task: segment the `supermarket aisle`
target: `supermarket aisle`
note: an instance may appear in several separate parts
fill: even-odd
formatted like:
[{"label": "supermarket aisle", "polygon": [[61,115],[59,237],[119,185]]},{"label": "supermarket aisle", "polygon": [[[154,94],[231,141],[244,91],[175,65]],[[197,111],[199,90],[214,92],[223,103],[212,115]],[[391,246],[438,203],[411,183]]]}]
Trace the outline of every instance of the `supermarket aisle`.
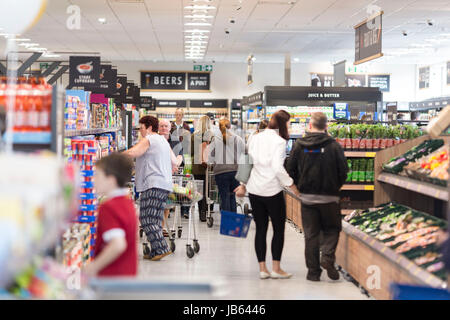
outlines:
[{"label": "supermarket aisle", "polygon": [[[198,222],[198,214],[194,215],[199,231],[200,252],[191,259],[187,259],[185,247],[187,234],[187,220],[183,218],[183,237],[176,241],[177,248],[174,254],[156,262],[142,259],[142,246],[139,247],[140,260],[138,278],[150,280],[184,280],[188,281],[210,279],[215,280],[224,279],[226,292],[215,299],[253,299],[260,300],[281,299],[285,300],[298,299],[341,299],[345,300],[362,299],[367,299],[354,284],[342,279],[334,283],[329,280],[324,270],[321,283],[314,283],[306,280],[306,269],[303,254],[304,246],[303,235],[299,233],[288,223],[286,227],[285,244],[282,265],[283,269],[294,274],[293,278],[287,280],[259,279],[258,267],[254,250],[254,237],[255,227],[253,222],[247,238],[245,239],[226,237],[219,234],[220,214],[216,213],[214,217],[216,222],[211,230],[203,223]],[[270,230],[268,235],[270,238],[272,234]],[[271,267],[271,261],[268,265],[270,271]],[[268,242],[268,251],[270,248],[270,242]],[[268,257],[272,257],[269,250]]]}]

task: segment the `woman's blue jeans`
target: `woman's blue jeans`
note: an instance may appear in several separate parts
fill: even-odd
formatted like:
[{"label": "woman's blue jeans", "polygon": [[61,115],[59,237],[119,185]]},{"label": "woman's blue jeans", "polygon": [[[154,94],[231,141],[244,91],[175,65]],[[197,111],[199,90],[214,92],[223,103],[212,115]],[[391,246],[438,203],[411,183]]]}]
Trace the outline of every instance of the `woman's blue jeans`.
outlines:
[{"label": "woman's blue jeans", "polygon": [[236,202],[235,193],[233,192],[235,188],[239,186],[239,182],[235,178],[236,172],[228,172],[221,174],[215,175],[215,179],[218,189],[221,201],[221,210],[227,211],[236,212],[237,208]]}]

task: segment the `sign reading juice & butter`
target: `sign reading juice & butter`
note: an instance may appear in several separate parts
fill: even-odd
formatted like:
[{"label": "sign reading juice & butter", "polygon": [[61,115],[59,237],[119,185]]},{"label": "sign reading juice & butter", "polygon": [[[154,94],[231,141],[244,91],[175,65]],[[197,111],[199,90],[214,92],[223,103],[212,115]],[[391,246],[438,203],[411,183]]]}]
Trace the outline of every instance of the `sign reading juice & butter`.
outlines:
[{"label": "sign reading juice & butter", "polygon": [[146,91],[180,91],[184,92],[189,91],[201,91],[210,92],[210,72],[191,72],[169,71],[141,71],[141,90]]},{"label": "sign reading juice & butter", "polygon": [[381,11],[354,27],[355,29],[355,60],[354,65],[360,64],[383,56],[382,49],[382,18],[383,12]]},{"label": "sign reading juice & butter", "polygon": [[69,61],[69,87],[99,88],[100,84],[100,57],[86,56],[70,56]]}]

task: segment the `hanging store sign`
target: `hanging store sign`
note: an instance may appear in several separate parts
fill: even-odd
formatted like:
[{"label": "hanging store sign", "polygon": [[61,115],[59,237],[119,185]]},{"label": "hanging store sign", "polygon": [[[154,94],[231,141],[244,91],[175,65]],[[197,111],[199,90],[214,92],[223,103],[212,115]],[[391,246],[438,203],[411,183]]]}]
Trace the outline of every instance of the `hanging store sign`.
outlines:
[{"label": "hanging store sign", "polygon": [[101,65],[100,68],[100,86],[97,88],[93,89],[93,92],[97,93],[101,93],[106,95],[110,95],[114,94],[116,90],[117,76],[117,70],[112,68],[112,66],[108,65]]},{"label": "hanging store sign", "polygon": [[186,100],[157,100],[156,103],[156,107],[167,107],[182,108],[186,107]]},{"label": "hanging store sign", "polygon": [[153,102],[153,100],[151,96],[141,96],[140,99],[140,107],[146,109],[151,110],[155,110],[154,107],[156,106]]},{"label": "hanging store sign", "polygon": [[387,121],[392,124],[396,124],[397,120],[398,111],[397,102],[388,102],[386,103],[387,117]]},{"label": "hanging store sign", "polygon": [[369,87],[379,88],[381,92],[389,92],[390,90],[390,75],[369,75],[368,77],[368,81]]},{"label": "hanging store sign", "polygon": [[127,103],[133,103],[134,101],[134,93],[135,87],[133,83],[131,82],[127,82],[126,86],[125,101]]},{"label": "hanging store sign", "polygon": [[348,117],[348,104],[346,103],[337,103],[333,104],[333,115],[334,119],[347,119]]},{"label": "hanging store sign", "polygon": [[318,87],[333,87],[334,85],[334,75],[332,74],[323,74],[311,73],[311,86]]},{"label": "hanging store sign", "polygon": [[228,100],[224,99],[215,99],[213,100],[190,100],[190,108],[211,108],[215,109],[220,108],[228,108]]},{"label": "hanging store sign", "polygon": [[187,88],[188,86],[188,91],[209,91],[210,89],[210,73],[188,73],[188,83]]},{"label": "hanging store sign", "polygon": [[355,59],[354,66],[383,56],[382,49],[382,17],[383,13],[382,11],[374,16],[366,20],[354,27],[355,29]]},{"label": "hanging store sign", "polygon": [[365,87],[366,85],[366,75],[360,75],[356,74],[354,75],[346,75],[345,78],[346,86],[349,87]]},{"label": "hanging store sign", "polygon": [[141,100],[140,99],[140,88],[138,86],[134,85],[133,96],[133,103],[136,105],[140,105]]},{"label": "hanging store sign", "polygon": [[194,65],[193,67],[193,71],[204,71],[209,72],[213,71],[213,66],[211,65]]},{"label": "hanging store sign", "polygon": [[141,89],[147,91],[180,91],[184,92],[195,91],[199,91],[210,92],[210,73],[206,72],[187,72],[169,71],[165,72],[159,71],[141,71]]},{"label": "hanging store sign", "polygon": [[247,61],[248,72],[247,79],[247,84],[249,85],[253,83],[253,63],[254,59],[253,55],[249,55],[251,56],[248,56]]},{"label": "hanging store sign", "polygon": [[112,95],[107,95],[107,97],[110,97],[115,99],[115,102],[120,103],[125,103],[126,98],[127,78],[128,77],[122,76],[118,76],[117,78],[116,85],[116,89],[114,94]]},{"label": "hanging store sign", "polygon": [[69,87],[99,88],[100,84],[100,57],[80,56],[70,56],[69,61]]},{"label": "hanging store sign", "polygon": [[430,87],[430,68],[429,66],[427,67],[419,68],[419,89],[426,89]]},{"label": "hanging store sign", "polygon": [[241,100],[241,104],[244,106],[254,104],[259,105],[257,104],[262,105],[263,101],[263,92],[259,92],[249,96],[245,97]]}]

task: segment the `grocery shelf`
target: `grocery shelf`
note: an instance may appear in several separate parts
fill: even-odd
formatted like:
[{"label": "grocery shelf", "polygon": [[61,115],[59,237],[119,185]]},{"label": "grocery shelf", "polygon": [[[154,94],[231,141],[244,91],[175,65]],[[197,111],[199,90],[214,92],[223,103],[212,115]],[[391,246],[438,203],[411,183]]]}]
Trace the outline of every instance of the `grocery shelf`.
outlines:
[{"label": "grocery shelf", "polygon": [[372,152],[356,151],[345,151],[344,153],[346,157],[350,157],[359,158],[357,157],[364,158],[373,158],[376,156],[376,152]]},{"label": "grocery shelf", "polygon": [[378,177],[378,181],[393,185],[411,191],[415,192],[437,199],[445,201],[449,201],[449,196],[448,189],[446,188],[435,185],[406,177],[392,174],[388,173],[381,173]]},{"label": "grocery shelf", "polygon": [[[42,145],[51,144],[51,132],[15,132],[12,134],[12,138],[13,144],[35,144]],[[8,136],[7,132],[4,137],[5,141],[6,140]]]},{"label": "grocery shelf", "polygon": [[374,191],[374,185],[353,184],[352,184],[346,184],[342,186],[341,190],[354,191]]},{"label": "grocery shelf", "polygon": [[76,130],[67,130],[65,133],[65,137],[70,137],[86,135],[91,135],[107,133],[116,132],[121,130],[121,128],[100,128],[96,129]]}]

